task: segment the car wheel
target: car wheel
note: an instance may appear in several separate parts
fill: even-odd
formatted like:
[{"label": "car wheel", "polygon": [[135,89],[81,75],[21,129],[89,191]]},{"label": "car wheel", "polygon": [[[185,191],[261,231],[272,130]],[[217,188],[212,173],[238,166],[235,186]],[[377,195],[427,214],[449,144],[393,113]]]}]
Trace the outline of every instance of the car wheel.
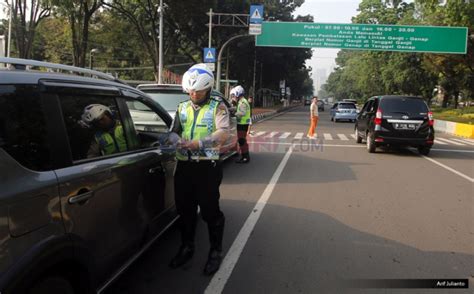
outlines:
[{"label": "car wheel", "polygon": [[74,294],[75,291],[70,281],[63,277],[54,275],[56,276],[49,276],[41,280],[33,285],[28,292],[28,294],[42,294],[55,293],[70,294]]},{"label": "car wheel", "polygon": [[422,155],[423,155],[427,156],[430,152],[431,147],[423,146],[422,147],[418,147],[418,152]]},{"label": "car wheel", "polygon": [[375,140],[374,142],[373,134],[370,132],[368,132],[366,141],[367,145],[367,149],[369,153],[375,153],[376,149]]},{"label": "car wheel", "polygon": [[334,117],[334,122],[337,123],[339,121],[335,118]]},{"label": "car wheel", "polygon": [[362,143],[362,137],[361,137],[357,128],[357,125],[355,129],[356,143]]}]

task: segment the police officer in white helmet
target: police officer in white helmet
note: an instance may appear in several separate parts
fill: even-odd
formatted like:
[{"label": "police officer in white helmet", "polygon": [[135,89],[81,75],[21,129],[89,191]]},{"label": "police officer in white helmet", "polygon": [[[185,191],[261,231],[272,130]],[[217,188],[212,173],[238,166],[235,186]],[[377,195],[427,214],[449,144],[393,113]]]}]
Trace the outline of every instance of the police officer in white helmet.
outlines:
[{"label": "police officer in white helmet", "polygon": [[195,64],[183,76],[182,84],[183,90],[189,94],[190,100],[180,103],[170,130],[181,138],[177,143],[176,156],[178,160],[177,169],[175,175],[175,200],[178,213],[180,215],[181,245],[177,254],[169,264],[171,268],[177,268],[188,262],[194,254],[194,240],[197,217],[197,209],[199,205],[202,217],[208,226],[210,245],[208,259],[204,268],[204,274],[211,275],[218,270],[222,260],[222,243],[225,218],[219,207],[220,194],[219,189],[223,176],[222,167],[219,161],[220,147],[227,139],[230,133],[230,120],[228,110],[223,102],[211,96],[211,90],[214,83],[213,73],[203,64]]}]

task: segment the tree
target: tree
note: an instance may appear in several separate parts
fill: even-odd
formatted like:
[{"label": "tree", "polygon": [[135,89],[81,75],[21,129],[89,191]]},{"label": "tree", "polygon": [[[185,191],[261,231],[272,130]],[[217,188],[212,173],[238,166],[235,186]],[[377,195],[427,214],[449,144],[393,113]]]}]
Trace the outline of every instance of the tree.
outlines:
[{"label": "tree", "polygon": [[128,19],[133,24],[141,39],[143,45],[150,58],[155,69],[155,78],[158,82],[159,45],[159,40],[158,36],[159,32],[159,11],[158,13],[159,2],[155,0],[145,1],[138,1],[128,0],[122,1],[114,0],[107,2],[103,2],[104,6],[115,10],[120,15]]},{"label": "tree", "polygon": [[73,63],[72,45],[70,42],[71,36],[70,29],[67,23],[66,19],[58,17],[51,17],[44,20],[38,25],[32,53],[32,58],[36,60],[46,60],[55,63],[72,65]]},{"label": "tree", "polygon": [[[446,93],[443,100],[443,107],[447,106],[449,100],[454,97],[454,106],[457,107],[459,96],[463,90],[467,95],[472,95],[472,88],[474,73],[474,51],[473,53],[474,40],[470,36],[467,45],[467,54],[463,55],[435,54],[426,54],[424,60],[425,66],[433,72],[438,75],[439,79],[438,83],[443,87]],[[422,1],[418,0],[415,3],[417,8],[417,12],[420,23],[434,25],[468,27],[468,37],[474,33],[474,3],[471,1],[455,0],[447,1],[445,6],[439,5],[439,1],[431,0]]]},{"label": "tree", "polygon": [[49,0],[19,0],[15,1],[9,0],[5,0],[5,2],[8,6],[13,7],[12,14],[13,21],[12,24],[12,33],[14,33],[14,38],[19,57],[28,59],[30,57],[35,36],[36,28],[42,20],[50,16],[51,8]]},{"label": "tree", "polygon": [[89,28],[90,22],[94,14],[101,6],[100,0],[54,0],[55,10],[58,15],[66,17],[68,19],[71,30],[72,45],[73,51],[73,64],[80,67],[86,67],[86,55],[88,48]]}]

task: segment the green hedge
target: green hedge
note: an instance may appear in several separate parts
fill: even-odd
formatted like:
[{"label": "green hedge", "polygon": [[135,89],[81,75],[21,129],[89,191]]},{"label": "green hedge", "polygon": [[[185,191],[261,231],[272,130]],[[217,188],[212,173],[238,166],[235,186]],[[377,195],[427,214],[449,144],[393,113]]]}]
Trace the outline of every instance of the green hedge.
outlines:
[{"label": "green hedge", "polygon": [[460,108],[458,109],[450,108],[432,107],[431,109],[433,113],[434,118],[437,119],[455,122],[471,124],[474,124],[474,106]]}]

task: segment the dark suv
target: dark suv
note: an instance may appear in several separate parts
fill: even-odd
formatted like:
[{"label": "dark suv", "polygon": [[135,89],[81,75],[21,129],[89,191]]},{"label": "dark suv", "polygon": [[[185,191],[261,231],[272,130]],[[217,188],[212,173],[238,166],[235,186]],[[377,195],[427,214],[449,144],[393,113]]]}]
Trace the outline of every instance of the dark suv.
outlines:
[{"label": "dark suv", "polygon": [[392,96],[379,96],[370,98],[364,105],[360,113],[358,114],[355,126],[355,134],[357,143],[361,143],[364,138],[367,143],[367,148],[370,153],[375,152],[377,146],[409,146],[416,147],[421,154],[428,155],[434,142],[434,122],[432,114],[424,100],[418,97],[402,96],[390,95]]},{"label": "dark suv", "polygon": [[[113,280],[177,219],[174,203],[173,179],[176,163],[172,149],[163,144],[167,136],[171,118],[164,109],[145,94],[103,73],[73,67],[20,59],[0,58],[0,63],[7,64],[9,69],[0,69],[0,252],[0,293],[94,293],[102,290]],[[110,110],[110,114],[121,127],[123,143],[114,153],[93,155],[89,153],[97,134],[83,123],[82,115],[86,107],[99,104]],[[128,107],[130,103],[153,112],[156,127],[151,131],[137,130]],[[32,71],[31,68],[47,68],[48,71]]]}]

